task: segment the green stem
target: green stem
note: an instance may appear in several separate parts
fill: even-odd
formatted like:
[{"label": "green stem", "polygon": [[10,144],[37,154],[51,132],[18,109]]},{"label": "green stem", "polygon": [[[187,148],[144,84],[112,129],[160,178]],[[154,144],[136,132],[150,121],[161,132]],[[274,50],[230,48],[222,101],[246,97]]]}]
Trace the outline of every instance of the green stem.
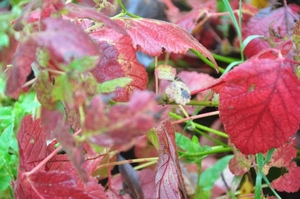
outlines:
[{"label": "green stem", "polygon": [[194,129],[195,131],[196,132],[202,136],[208,139],[209,140],[213,141],[214,142],[219,145],[223,146],[224,147],[228,147],[228,145],[224,143],[217,139],[213,138],[209,136],[205,133],[197,129]]},{"label": "green stem", "polygon": [[277,199],[281,199],[281,198],[276,191],[272,188],[270,183],[268,179],[264,174],[263,176],[262,176],[264,180],[268,185],[270,189],[276,197]]},{"label": "green stem", "polygon": [[[191,49],[190,48],[191,52],[192,52],[205,63],[209,66],[215,69],[216,69],[216,66],[209,60],[199,52],[197,50]],[[218,68],[218,69],[222,74],[224,71],[224,69],[222,68]]]},{"label": "green stem", "polygon": [[[217,107],[219,106],[219,102],[213,101],[205,101],[191,100],[190,102],[185,105],[199,106],[212,107]],[[176,102],[166,102],[162,100],[159,103],[159,104],[163,104],[176,105]]]},{"label": "green stem", "polygon": [[263,154],[260,153],[256,155],[256,157],[258,165],[257,173],[256,178],[254,194],[255,195],[255,199],[260,199],[261,197],[262,178],[264,174],[263,174],[262,170],[264,165],[264,160],[265,162]]},{"label": "green stem", "polygon": [[207,156],[207,155],[219,153],[230,152],[232,151],[232,149],[228,147],[218,146],[213,146],[215,147],[211,147],[211,150],[202,152],[194,153],[183,154],[182,156],[185,157],[196,157]]},{"label": "green stem", "polygon": [[213,56],[216,60],[221,61],[225,63],[228,63],[229,64],[233,62],[240,61],[239,59],[228,57],[212,53]]},{"label": "green stem", "polygon": [[117,0],[124,13],[129,16],[133,18],[140,18],[140,17],[127,11],[127,10],[123,4],[121,0]]},{"label": "green stem", "polygon": [[[225,138],[228,138],[228,135],[226,133],[213,129],[197,123],[194,123],[195,127],[204,131],[210,132]],[[184,118],[172,112],[171,113],[170,111],[169,116],[176,119],[182,119]],[[186,123],[189,121],[185,121]]]}]

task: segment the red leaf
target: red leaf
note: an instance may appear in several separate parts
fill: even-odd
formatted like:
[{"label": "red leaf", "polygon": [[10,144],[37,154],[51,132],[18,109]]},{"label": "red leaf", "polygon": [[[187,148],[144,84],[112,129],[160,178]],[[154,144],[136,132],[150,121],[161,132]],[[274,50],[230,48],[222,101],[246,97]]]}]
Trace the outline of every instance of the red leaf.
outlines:
[{"label": "red leaf", "polygon": [[20,158],[20,169],[23,171],[29,171],[33,169],[36,165],[46,157],[46,134],[44,133],[44,129],[40,125],[40,119],[35,120],[34,121],[30,115],[26,115],[22,120],[17,136],[19,148]]},{"label": "red leaf", "polygon": [[[105,132],[101,132],[101,128],[99,134],[91,137],[90,136],[90,141],[99,145],[104,146],[116,146],[120,147],[122,144],[126,144],[128,143],[138,136],[142,135],[155,125],[156,121],[160,115],[160,107],[156,103],[155,98],[155,94],[148,91],[135,91],[127,105],[116,105],[111,108],[109,112],[106,116],[108,120],[109,121],[103,129],[109,129]],[[97,113],[95,113],[94,117],[98,117]],[[104,121],[107,120],[104,117]]]},{"label": "red leaf", "polygon": [[250,170],[251,162],[251,160],[245,155],[241,153],[235,149],[234,152],[234,156],[229,162],[229,168],[232,174],[239,176],[243,175],[244,174]]},{"label": "red leaf", "polygon": [[90,176],[89,182],[86,183],[82,185],[84,188],[85,192],[89,194],[93,199],[107,199],[107,196],[105,192],[104,187],[100,184],[98,182],[95,178],[91,177]]},{"label": "red leaf", "polygon": [[[66,172],[73,175],[74,176],[78,176],[78,174],[70,161],[70,160],[66,154],[56,154],[47,162],[46,167],[46,171],[57,170],[61,171]],[[85,154],[84,157],[85,158],[83,164],[81,165],[83,169],[87,172],[88,175],[91,175],[102,160],[103,156],[99,156],[98,154],[94,152],[88,144],[83,144],[83,150]],[[55,150],[55,146],[57,143],[57,141],[53,141],[50,145],[47,146],[47,155],[51,154],[51,152]],[[80,181],[79,177],[76,179]]]},{"label": "red leaf", "polygon": [[[220,105],[219,107],[221,120],[224,124],[226,132],[228,133],[233,144],[245,154],[255,154],[260,152],[264,153],[270,149],[279,147],[288,141],[293,134],[297,131],[300,120],[300,104],[298,100],[300,97],[300,82],[297,77],[293,72],[293,69],[290,63],[285,61],[280,51],[273,49],[268,49],[237,67],[221,78],[219,82],[213,85],[212,89],[220,94]],[[266,58],[260,59],[260,55],[262,55],[266,52],[278,57],[270,59]]]},{"label": "red leaf", "polygon": [[[288,8],[282,7],[275,10],[271,11],[271,7],[261,10],[258,14],[251,18],[245,26],[243,26],[242,33],[244,39],[251,35],[262,35],[268,38],[272,37],[269,33],[269,28],[272,27],[279,35],[283,37],[287,35],[291,35],[292,29],[294,26],[295,22],[299,20],[298,14],[296,13],[300,11],[300,6],[294,4],[290,4],[286,7]],[[259,52],[263,49],[269,48],[270,46],[269,42],[265,41],[260,38],[258,38],[251,41],[246,47],[244,52],[247,57],[251,57]],[[285,26],[288,25],[288,28]]]},{"label": "red leaf", "polygon": [[[126,18],[117,20],[117,21],[128,33],[131,37],[133,41],[133,46],[138,50],[149,55],[154,56],[158,56],[164,52],[180,54],[184,54],[190,49],[194,49],[200,52],[217,66],[215,61],[210,52],[185,30],[178,25],[162,21],[151,19],[140,19]],[[143,34],[140,33],[143,32]]]},{"label": "red leaf", "polygon": [[92,194],[87,191],[96,189],[91,184],[87,184],[86,191],[78,186],[74,177],[65,172],[51,171],[50,172],[38,171],[38,172],[27,175],[23,173],[19,173],[18,180],[15,184],[15,192],[16,198],[43,198],[47,199],[58,198],[78,198],[87,199],[106,198],[102,196],[104,196],[103,187],[98,190],[99,194],[97,198],[92,191]]},{"label": "red leaf", "polygon": [[157,134],[159,139],[160,149],[160,153],[158,163],[158,169],[155,180],[156,186],[156,198],[176,199],[177,198],[187,198],[186,192],[182,175],[177,155],[175,140],[175,131],[170,121],[164,121],[159,124],[156,128]]},{"label": "red leaf", "polygon": [[132,78],[132,82],[128,85],[122,88],[118,88],[115,92],[115,99],[118,101],[128,101],[133,91],[137,89],[141,90],[145,90],[148,80],[148,75],[146,71],[144,66],[139,63],[136,58],[136,50],[132,46],[132,40],[128,35],[124,35],[119,33],[114,30],[105,28],[101,28],[94,32],[90,33],[91,37],[98,41],[99,48],[103,51],[103,57],[97,67],[92,70],[93,75],[95,76],[98,82],[102,82],[114,79],[120,77],[128,77]]},{"label": "red leaf", "polygon": [[270,166],[277,167],[289,167],[289,166],[294,158],[296,157],[297,153],[297,149],[294,148],[295,144],[295,138],[294,138],[281,147],[276,149],[275,150],[269,163]]},{"label": "red leaf", "polygon": [[273,181],[272,180],[271,186],[277,190],[279,191],[292,192],[297,192],[300,188],[300,180],[299,182],[300,176],[300,167],[297,167],[296,163],[294,162],[286,169],[288,169],[288,173],[285,174],[277,179]]},{"label": "red leaf", "polygon": [[13,58],[12,66],[8,71],[7,77],[8,75],[8,77],[6,85],[6,89],[5,94],[16,99],[17,99],[19,95],[23,85],[25,84],[27,76],[31,73],[31,63],[34,61],[35,57],[35,53],[37,46],[34,42],[30,40],[26,40],[25,42],[19,44],[19,45]]}]

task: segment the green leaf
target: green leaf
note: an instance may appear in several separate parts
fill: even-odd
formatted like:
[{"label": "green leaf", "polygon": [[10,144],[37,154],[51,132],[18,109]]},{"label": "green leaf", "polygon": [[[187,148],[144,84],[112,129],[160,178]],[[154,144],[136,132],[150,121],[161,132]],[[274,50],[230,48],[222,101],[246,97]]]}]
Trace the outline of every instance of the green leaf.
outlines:
[{"label": "green leaf", "polygon": [[118,78],[101,83],[103,84],[98,84],[97,88],[97,92],[100,93],[109,93],[114,91],[118,88],[121,88],[126,86],[131,83],[132,79],[127,77],[120,77],[122,78]]},{"label": "green leaf", "polygon": [[69,83],[67,75],[62,75],[55,78],[55,84],[51,94],[53,98],[53,101],[58,101],[60,100],[65,101],[66,99],[71,100],[73,95],[72,93],[71,84]]},{"label": "green leaf", "polygon": [[202,147],[200,146],[198,138],[195,136],[193,136],[192,140],[191,140],[187,137],[181,134],[176,132],[175,137],[176,142],[178,146],[187,152],[190,153],[200,152],[203,151]]},{"label": "green leaf", "polygon": [[2,128],[6,128],[7,127],[14,122],[14,117],[12,107],[0,107],[0,125]]},{"label": "green leaf", "polygon": [[0,165],[0,190],[3,191],[7,189],[10,185],[10,180],[11,182],[12,178],[7,171],[7,169],[6,171],[2,165]]},{"label": "green leaf", "polygon": [[13,125],[14,127],[13,123],[5,129],[2,133],[0,137],[0,153],[8,153],[8,149],[12,142],[13,138]]},{"label": "green leaf", "polygon": [[159,144],[158,137],[154,129],[152,128],[147,134],[147,136],[151,142],[156,148],[157,149],[159,149]]},{"label": "green leaf", "polygon": [[90,70],[94,68],[95,68],[99,61],[99,56],[82,56],[84,57],[74,59],[67,67],[67,70],[73,70],[79,73],[82,73]]},{"label": "green leaf", "polygon": [[5,33],[0,33],[0,49],[3,47],[8,47],[9,45],[9,38],[7,34]]},{"label": "green leaf", "polygon": [[202,190],[207,191],[211,190],[213,188],[215,181],[219,179],[220,177],[221,172],[225,169],[228,164],[230,160],[233,156],[231,155],[227,156],[226,156],[217,161],[213,166],[207,169],[201,174],[200,179],[198,183]]}]

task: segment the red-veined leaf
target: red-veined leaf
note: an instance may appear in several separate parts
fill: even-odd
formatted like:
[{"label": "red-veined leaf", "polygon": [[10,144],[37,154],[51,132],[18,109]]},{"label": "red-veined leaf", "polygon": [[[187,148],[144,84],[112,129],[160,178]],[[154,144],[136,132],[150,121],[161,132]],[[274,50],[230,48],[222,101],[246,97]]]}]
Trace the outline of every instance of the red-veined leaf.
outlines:
[{"label": "red-veined leaf", "polygon": [[69,174],[65,172],[55,171],[46,172],[42,171],[38,171],[29,175],[23,173],[19,173],[18,180],[15,184],[15,194],[16,198],[43,198],[47,199],[58,198],[70,198],[95,199],[106,198],[102,187],[98,189],[98,197],[95,196],[94,191],[91,193],[87,192],[96,188],[88,184],[89,188],[86,188],[86,192],[83,188],[77,186],[76,179]]},{"label": "red-veined leaf", "polygon": [[[83,183],[78,174],[75,168],[72,164],[67,154],[56,154],[47,162],[46,166],[46,170],[47,172],[55,170],[57,171],[66,172],[73,175],[76,180],[78,184],[82,185],[83,188]],[[95,153],[92,149],[88,144],[84,143],[82,147],[84,152],[84,160],[83,164],[81,164],[82,169],[86,171],[88,175],[91,175],[96,169],[96,168],[102,160],[104,156],[99,156],[99,154]],[[50,145],[47,146],[47,153],[48,155],[52,153],[55,149],[55,145],[57,144],[57,141],[53,141]]]},{"label": "red-veined leaf", "polygon": [[[123,19],[118,19],[117,21],[128,33],[132,39],[135,49],[152,56],[158,56],[165,52],[179,54],[185,54],[189,49],[193,49],[198,51],[201,53],[217,66],[217,64],[209,51],[203,46],[193,37],[188,32],[178,25],[162,21],[151,19],[143,19],[125,18]],[[140,33],[143,32],[143,34]]]},{"label": "red-veined leaf", "polygon": [[272,180],[271,186],[277,190],[279,191],[292,192],[297,192],[300,188],[300,180],[299,182],[300,176],[300,167],[297,167],[297,165],[294,161],[288,168],[287,166],[288,173],[285,174],[277,179],[273,181]]},{"label": "red-veined leaf", "polygon": [[[224,124],[226,132],[228,133],[233,144],[245,154],[255,154],[261,152],[265,152],[272,148],[276,148],[281,146],[286,143],[299,127],[300,117],[300,104],[298,100],[300,97],[300,81],[294,73],[292,65],[283,58],[281,52],[275,49],[268,49],[237,67],[228,73],[218,82],[212,86],[212,89],[220,94],[220,105],[219,107],[221,120]],[[272,54],[270,58],[266,57]]]},{"label": "red-veined leaf", "polygon": [[19,170],[25,171],[29,171],[33,169],[36,165],[46,157],[46,135],[43,128],[40,123],[40,119],[35,120],[34,121],[30,115],[26,115],[22,120],[17,136],[20,154],[20,165]]},{"label": "red-veined leaf", "polygon": [[160,122],[156,129],[159,140],[160,149],[159,153],[158,168],[155,180],[156,186],[156,198],[175,199],[187,198],[186,192],[182,175],[177,154],[175,139],[175,131],[170,121],[164,121]]}]

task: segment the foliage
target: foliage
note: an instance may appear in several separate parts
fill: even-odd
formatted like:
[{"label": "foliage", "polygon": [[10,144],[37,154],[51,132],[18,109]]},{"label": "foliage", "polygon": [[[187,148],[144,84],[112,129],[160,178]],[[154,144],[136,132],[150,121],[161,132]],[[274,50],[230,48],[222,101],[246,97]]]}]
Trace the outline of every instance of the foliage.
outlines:
[{"label": "foliage", "polygon": [[[0,195],[4,198],[165,198],[213,198],[226,193],[236,199],[238,185],[243,193],[254,198],[269,197],[262,191],[263,179],[276,199],[281,197],[276,191],[297,192],[300,187],[299,179],[300,171],[294,159],[298,153],[294,147],[297,140],[293,137],[299,128],[300,118],[300,105],[298,101],[300,91],[299,70],[299,18],[300,6],[292,4],[277,8],[270,7],[260,10],[241,1],[209,1],[205,3],[189,0],[183,3],[193,8],[184,16],[170,1],[162,0],[168,8],[166,13],[170,22],[140,17],[128,11],[120,0],[114,5],[109,1],[82,1],[70,2],[50,1],[7,1],[1,3],[0,30],[0,60],[3,73],[0,79]],[[271,167],[285,168],[287,172],[271,182],[267,176]],[[151,67],[142,65],[138,57],[141,53],[154,57],[154,75]],[[135,147],[135,159],[125,160],[120,153]],[[221,116],[210,126],[201,124],[203,118],[217,115]],[[242,176],[250,172],[250,168],[254,168],[255,176],[253,185],[247,176],[241,184]],[[198,114],[206,107],[218,107],[218,111]],[[110,169],[117,164],[120,174],[113,175]],[[113,12],[113,6],[120,6],[121,12]],[[133,169],[131,162],[142,163]],[[240,59],[229,57],[236,53],[240,55]],[[212,157],[218,153],[222,154],[222,158]],[[244,187],[250,187],[249,191],[243,192]],[[206,73],[221,77],[216,79]],[[204,71],[192,72],[184,69]],[[229,32],[234,28],[236,33]]]}]

